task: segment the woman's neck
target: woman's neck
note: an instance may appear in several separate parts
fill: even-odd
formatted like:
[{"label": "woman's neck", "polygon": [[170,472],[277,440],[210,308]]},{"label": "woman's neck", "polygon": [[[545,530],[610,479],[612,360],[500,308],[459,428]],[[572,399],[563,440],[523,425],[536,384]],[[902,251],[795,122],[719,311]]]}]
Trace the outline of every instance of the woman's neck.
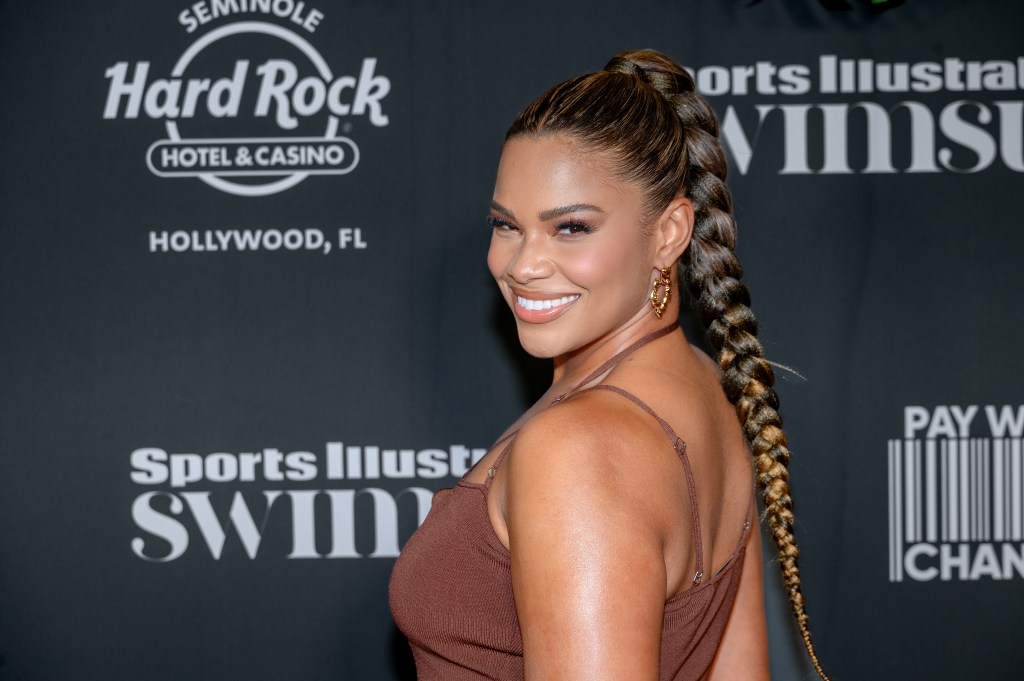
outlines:
[{"label": "woman's neck", "polygon": [[660,319],[651,314],[649,308],[643,310],[625,324],[611,332],[574,351],[555,358],[552,384],[549,393],[562,394],[575,388],[593,372],[617,354],[648,335],[678,322],[678,306],[673,306]]}]

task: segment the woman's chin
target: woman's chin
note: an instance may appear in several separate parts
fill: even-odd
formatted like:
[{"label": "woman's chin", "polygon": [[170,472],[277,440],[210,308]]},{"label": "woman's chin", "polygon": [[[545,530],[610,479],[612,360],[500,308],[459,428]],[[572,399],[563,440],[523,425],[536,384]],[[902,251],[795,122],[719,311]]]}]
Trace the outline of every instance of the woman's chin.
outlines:
[{"label": "woman's chin", "polygon": [[518,323],[518,334],[521,346],[530,355],[539,359],[552,359],[566,352],[557,339],[549,337],[545,338],[547,334],[539,333],[535,326]]}]

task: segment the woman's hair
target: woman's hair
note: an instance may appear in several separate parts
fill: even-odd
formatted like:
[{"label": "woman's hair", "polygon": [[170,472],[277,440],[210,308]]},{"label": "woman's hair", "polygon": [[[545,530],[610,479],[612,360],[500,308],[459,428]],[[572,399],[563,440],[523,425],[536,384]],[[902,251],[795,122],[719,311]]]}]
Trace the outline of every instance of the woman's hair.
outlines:
[{"label": "woman's hair", "polygon": [[506,140],[522,135],[567,134],[590,148],[608,152],[616,159],[619,177],[642,188],[647,195],[645,224],[678,196],[687,196],[693,204],[696,220],[691,242],[681,259],[682,275],[692,295],[723,375],[722,384],[729,400],[735,405],[754,459],[767,522],[778,551],[780,568],[792,610],[809,656],[818,674],[826,680],[810,637],[797,560],[799,554],[793,532],[794,518],[787,469],[790,456],[780,417],[772,367],[764,357],[747,288],[741,280],[742,269],[735,253],[736,227],[729,190],[725,184],[726,158],[718,139],[719,123],[709,104],[696,93],[693,78],[675,62],[656,51],[644,50],[616,54],[601,72],[575,77],[546,91],[517,117],[507,133]]}]

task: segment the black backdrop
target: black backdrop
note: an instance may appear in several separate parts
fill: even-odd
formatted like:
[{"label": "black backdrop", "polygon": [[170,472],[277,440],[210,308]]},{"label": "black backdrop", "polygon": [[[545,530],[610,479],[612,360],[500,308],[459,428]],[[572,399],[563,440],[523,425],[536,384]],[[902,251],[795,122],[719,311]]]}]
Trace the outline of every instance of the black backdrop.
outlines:
[{"label": "black backdrop", "polygon": [[[4,0],[0,4],[0,382],[0,679],[409,679],[409,656],[387,613],[386,585],[395,554],[439,487],[447,486],[536,394],[547,368],[519,353],[483,261],[489,234],[483,222],[504,129],[519,109],[549,84],[601,66],[617,50],[655,46],[697,70],[699,83],[723,119],[746,273],[770,357],[800,373],[780,372],[782,405],[795,455],[792,467],[806,596],[822,658],[836,680],[1011,678],[1020,675],[1024,568],[1021,375],[1022,137],[1024,4],[908,0],[896,6],[798,0],[600,3],[396,2],[75,2]],[[767,572],[774,674],[779,679],[809,678],[771,565]]]}]

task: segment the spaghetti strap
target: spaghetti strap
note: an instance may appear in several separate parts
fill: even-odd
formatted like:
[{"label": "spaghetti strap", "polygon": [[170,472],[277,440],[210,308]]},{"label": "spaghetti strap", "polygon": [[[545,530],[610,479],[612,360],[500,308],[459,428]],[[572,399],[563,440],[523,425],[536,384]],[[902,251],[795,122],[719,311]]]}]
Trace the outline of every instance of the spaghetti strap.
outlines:
[{"label": "spaghetti strap", "polygon": [[598,378],[612,368],[626,356],[643,346],[670,333],[679,326],[678,321],[673,323],[644,336],[629,346],[615,354],[608,360],[589,374],[569,391],[558,396],[552,400],[551,404],[556,404]]},{"label": "spaghetti strap", "polygon": [[[569,391],[558,396],[551,401],[550,405],[554,405],[569,397],[579,393],[581,388],[600,377],[628,355],[643,346],[668,334],[677,329],[679,325],[676,321],[646,335],[614,355],[591,373]],[[496,447],[507,440],[506,444],[488,469],[484,484],[485,489],[489,489],[495,473],[503,460],[511,450],[519,428],[508,433],[498,440],[492,447]],[[685,457],[685,443],[675,436],[670,426],[659,418],[667,433],[674,442],[678,441],[683,449],[677,448],[683,458],[687,473],[689,487],[693,488],[692,477],[689,472],[689,465]],[[699,566],[694,584],[698,583],[702,573]],[[698,547],[698,559],[702,555]],[[698,560],[698,566],[703,561]],[[649,411],[649,407],[643,406]]]},{"label": "spaghetti strap", "polygon": [[[487,470],[487,475],[484,484],[484,488],[489,488],[495,470],[500,462],[511,448],[513,440],[519,429],[517,429],[507,432],[491,445],[490,449],[494,449],[503,443],[507,441],[507,443],[490,467]],[[472,464],[462,476],[463,482],[473,472],[483,459],[480,459]]]},{"label": "spaghetti strap", "polygon": [[502,449],[490,467],[486,470],[486,477],[483,484],[485,489],[489,490],[495,474],[495,472],[502,461],[507,455],[513,446],[515,438],[514,436],[518,433],[517,429],[498,441],[495,446],[499,445],[503,440],[507,440],[507,444]]},{"label": "spaghetti strap", "polygon": [[[695,548],[695,572],[692,581],[693,585],[698,585],[702,580],[704,573],[703,542],[696,496],[696,489],[692,469],[686,451],[686,443],[677,436],[673,428],[642,400],[626,390],[613,385],[599,384],[574,393],[574,396],[594,390],[605,390],[619,395],[629,400],[656,419],[659,424],[671,442],[682,462],[686,478]],[[744,526],[744,537],[749,524],[749,519]]]}]

